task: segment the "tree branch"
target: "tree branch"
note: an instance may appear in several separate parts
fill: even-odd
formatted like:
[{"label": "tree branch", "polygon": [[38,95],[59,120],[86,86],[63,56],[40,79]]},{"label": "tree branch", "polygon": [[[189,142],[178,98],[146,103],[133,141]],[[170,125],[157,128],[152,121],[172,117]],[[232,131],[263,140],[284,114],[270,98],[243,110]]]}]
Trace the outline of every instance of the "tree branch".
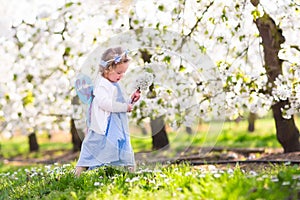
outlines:
[{"label": "tree branch", "polygon": [[204,15],[208,10],[214,3],[214,1],[213,1],[207,6],[206,6],[205,10],[203,12],[201,17],[197,19],[196,23],[194,25],[191,29],[189,33],[188,34],[183,36],[181,44],[177,50],[181,49],[186,42],[189,37],[191,37],[191,36],[198,26],[198,25],[202,20]]}]

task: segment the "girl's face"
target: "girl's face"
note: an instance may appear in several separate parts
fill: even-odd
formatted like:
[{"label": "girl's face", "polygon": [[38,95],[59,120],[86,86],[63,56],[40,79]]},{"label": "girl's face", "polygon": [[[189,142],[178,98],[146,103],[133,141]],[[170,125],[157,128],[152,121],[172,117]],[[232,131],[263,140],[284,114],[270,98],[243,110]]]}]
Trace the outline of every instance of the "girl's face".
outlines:
[{"label": "girl's face", "polygon": [[121,80],[125,73],[128,68],[129,64],[129,62],[125,62],[123,63],[117,64],[116,68],[109,71],[106,78],[110,81],[113,82],[119,82],[117,81]]}]

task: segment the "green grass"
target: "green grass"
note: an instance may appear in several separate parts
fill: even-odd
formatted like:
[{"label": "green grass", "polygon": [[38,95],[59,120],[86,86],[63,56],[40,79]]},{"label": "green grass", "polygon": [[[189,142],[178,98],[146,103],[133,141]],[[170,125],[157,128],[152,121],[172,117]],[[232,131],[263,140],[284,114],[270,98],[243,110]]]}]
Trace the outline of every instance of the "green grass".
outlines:
[{"label": "green grass", "polygon": [[[236,147],[247,148],[254,147],[279,148],[281,147],[276,138],[274,122],[273,118],[264,118],[256,120],[256,124],[255,131],[250,134],[247,130],[247,126],[248,124],[246,120],[241,121],[238,123],[230,121],[222,122],[203,123],[193,127],[193,134],[191,135],[187,134],[183,128],[176,130],[168,129],[168,136],[171,148],[179,151],[188,147],[193,146],[203,147],[207,146],[224,147]],[[29,148],[27,136],[18,136],[11,139],[2,140],[0,144],[1,146],[0,153],[4,158],[8,158],[20,155],[30,158],[36,158],[40,156],[39,152],[29,154]],[[135,152],[146,151],[151,151],[152,147],[152,140],[149,126],[147,135],[142,135],[140,129],[133,127],[131,130],[131,140],[133,148]],[[68,150],[72,149],[72,143],[64,141],[50,142],[46,135],[38,135],[38,140],[40,147],[40,151],[63,150]],[[298,127],[300,127],[300,121],[298,118],[296,121]]]},{"label": "green grass", "polygon": [[[187,134],[183,128],[176,130],[168,130],[168,137],[170,142],[170,146],[174,149],[182,149],[191,146],[197,146],[206,147],[204,146],[227,147],[254,148],[256,147],[277,148],[281,147],[276,137],[276,133],[274,124],[274,120],[271,118],[264,118],[256,120],[255,131],[250,133],[247,129],[248,123],[246,120],[241,121],[238,123],[232,121],[222,122],[203,123],[193,128],[193,134],[191,135]],[[150,134],[150,130],[148,130],[148,135],[142,135],[139,129],[132,129],[132,134],[131,139],[133,147],[136,152],[143,151],[151,151],[152,143],[152,139]],[[297,122],[298,127],[300,127],[299,119]]]},{"label": "green grass", "polygon": [[216,146],[244,147],[262,147],[277,148],[281,147],[276,137],[276,132],[274,124],[273,119],[269,118],[261,119],[256,121],[256,126],[255,131],[251,133],[247,131],[248,121],[242,121],[237,124],[234,122],[226,122],[222,131],[218,138]]},{"label": "green grass", "polygon": [[[193,167],[187,164],[160,166],[149,166],[140,164],[135,173],[130,173],[119,168],[105,167],[85,172],[78,178],[73,177],[74,163],[63,165],[58,164],[50,165],[12,166],[0,161],[0,200],[13,199],[114,199],[195,199],[245,200],[252,199],[299,199],[300,183],[300,169],[298,165],[270,165],[264,168],[259,168],[254,171],[249,169],[245,170],[238,166],[229,166],[220,168],[214,165]],[[194,129],[195,134],[189,135],[182,129],[174,130],[167,130],[171,149],[178,150],[191,146],[258,147],[276,148],[280,147],[275,135],[275,129],[272,119],[259,119],[256,123],[256,130],[252,133],[247,132],[247,122],[241,120],[238,124],[234,122],[203,124]],[[40,157],[40,153],[28,154],[27,138],[23,136],[1,142],[1,154],[7,156],[23,155],[25,157]],[[132,132],[132,142],[135,152],[151,150],[152,142],[150,134],[144,136],[135,127]],[[57,149],[71,149],[71,143],[62,142],[50,143],[44,135],[39,140],[41,152]],[[296,124],[299,128],[299,120]]]},{"label": "green grass", "polygon": [[218,169],[214,167],[206,168],[193,167],[185,164],[179,165],[162,166],[151,169],[147,168],[139,168],[136,173],[130,173],[117,168],[106,167],[84,172],[81,177],[75,178],[72,173],[73,165],[54,165],[34,167],[2,169],[0,173],[0,199],[109,199],[173,199],[220,199],[224,200],[261,199],[298,199],[298,192],[300,188],[300,171],[298,166],[287,166],[283,165],[275,167],[270,166],[269,170],[260,172],[248,171],[244,171],[237,166],[234,168]]},{"label": "green grass", "polygon": [[26,158],[36,158],[40,156],[42,151],[63,150],[70,150],[72,149],[72,145],[70,142],[66,141],[59,141],[51,142],[48,137],[47,135],[43,134],[41,135],[37,135],[38,144],[39,144],[40,152],[37,152],[29,153],[29,148],[28,137],[24,135],[19,135],[10,139],[2,139],[0,143],[0,156],[4,157],[5,158],[9,158],[17,156],[22,156]]}]

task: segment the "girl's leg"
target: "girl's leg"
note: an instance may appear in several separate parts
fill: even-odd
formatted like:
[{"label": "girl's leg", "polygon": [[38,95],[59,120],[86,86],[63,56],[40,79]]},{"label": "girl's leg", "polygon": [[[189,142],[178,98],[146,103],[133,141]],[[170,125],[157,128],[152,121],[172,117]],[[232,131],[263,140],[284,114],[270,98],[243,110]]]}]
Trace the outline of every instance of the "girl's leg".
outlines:
[{"label": "girl's leg", "polygon": [[84,167],[78,166],[75,168],[75,176],[79,177],[83,171],[84,171],[88,168]]}]

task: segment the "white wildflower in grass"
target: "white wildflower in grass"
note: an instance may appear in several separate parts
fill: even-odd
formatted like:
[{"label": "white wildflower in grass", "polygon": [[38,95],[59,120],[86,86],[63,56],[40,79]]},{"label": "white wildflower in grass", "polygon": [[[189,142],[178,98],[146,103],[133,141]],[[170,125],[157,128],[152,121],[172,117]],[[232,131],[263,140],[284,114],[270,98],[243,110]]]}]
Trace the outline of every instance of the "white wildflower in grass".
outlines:
[{"label": "white wildflower in grass", "polygon": [[126,178],[125,182],[130,182],[130,178]]},{"label": "white wildflower in grass", "polygon": [[269,175],[265,174],[263,175],[262,176],[263,179],[268,179],[269,177]]},{"label": "white wildflower in grass", "polygon": [[200,173],[198,177],[201,178],[205,178],[207,174],[205,173],[201,173],[201,175]]},{"label": "white wildflower in grass", "polygon": [[282,186],[286,186],[291,184],[290,181],[284,181],[282,184]]},{"label": "white wildflower in grass", "polygon": [[37,172],[33,172],[30,176],[31,177],[37,176],[39,174]]},{"label": "white wildflower in grass", "polygon": [[219,173],[215,173],[212,175],[216,178],[220,178],[221,176],[221,174]]},{"label": "white wildflower in grass", "polygon": [[94,186],[99,186],[100,184],[100,182],[96,182],[95,181]]},{"label": "white wildflower in grass", "polygon": [[250,176],[255,177],[258,175],[257,172],[256,172],[252,170],[249,172],[249,174]]},{"label": "white wildflower in grass", "polygon": [[136,182],[140,180],[140,177],[133,177],[131,180],[131,182]]},{"label": "white wildflower in grass", "polygon": [[156,184],[156,180],[154,179],[150,179],[149,182],[151,184]]},{"label": "white wildflower in grass", "polygon": [[172,180],[173,179],[167,178],[166,177],[163,181],[165,182],[163,183],[170,183]]},{"label": "white wildflower in grass", "polygon": [[132,179],[128,178],[124,181],[130,183],[136,182],[140,180],[140,177],[133,177]]},{"label": "white wildflower in grass", "polygon": [[278,182],[279,180],[277,177],[273,176],[272,178],[271,176],[271,181],[274,182]]},{"label": "white wildflower in grass", "polygon": [[208,168],[209,171],[213,173],[218,171],[217,167],[214,165],[209,165]]},{"label": "white wildflower in grass", "polygon": [[159,175],[163,178],[166,178],[168,176],[166,174],[162,173]]},{"label": "white wildflower in grass", "polygon": [[297,175],[293,175],[292,178],[294,180],[300,180],[300,175],[298,173]]},{"label": "white wildflower in grass", "polygon": [[[162,173],[162,170],[158,169],[154,169],[153,172],[154,173]],[[175,168],[175,171],[177,169],[178,171],[178,168]]]},{"label": "white wildflower in grass", "polygon": [[292,162],[288,161],[283,164],[286,166],[291,165],[291,163]]},{"label": "white wildflower in grass", "polygon": [[194,173],[190,172],[187,172],[186,171],[185,176],[190,176]]},{"label": "white wildflower in grass", "polygon": [[66,168],[71,167],[71,164],[63,164],[63,166],[61,167]]},{"label": "white wildflower in grass", "polygon": [[145,169],[141,169],[136,172],[138,174],[148,173],[152,173],[154,171],[152,170],[147,168]]},{"label": "white wildflower in grass", "polygon": [[234,170],[230,168],[227,170],[228,175],[229,174],[233,174],[234,172]]}]

